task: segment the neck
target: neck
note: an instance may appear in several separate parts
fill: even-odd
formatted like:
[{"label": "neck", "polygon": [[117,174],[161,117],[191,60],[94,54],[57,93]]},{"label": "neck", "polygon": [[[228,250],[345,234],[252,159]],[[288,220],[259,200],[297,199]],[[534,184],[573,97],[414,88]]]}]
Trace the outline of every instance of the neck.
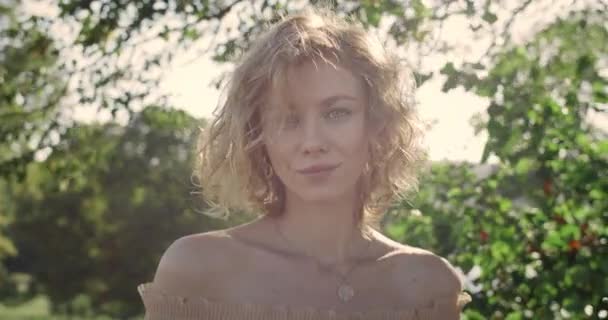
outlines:
[{"label": "neck", "polygon": [[355,212],[358,208],[353,196],[338,200],[322,202],[307,202],[292,194],[287,194],[284,214],[275,221],[278,227],[289,243],[286,244],[290,250],[299,251],[296,253],[311,256],[320,262],[328,265],[345,264],[356,257],[362,255],[362,251],[366,249],[369,241],[366,236],[358,227],[355,218]]}]

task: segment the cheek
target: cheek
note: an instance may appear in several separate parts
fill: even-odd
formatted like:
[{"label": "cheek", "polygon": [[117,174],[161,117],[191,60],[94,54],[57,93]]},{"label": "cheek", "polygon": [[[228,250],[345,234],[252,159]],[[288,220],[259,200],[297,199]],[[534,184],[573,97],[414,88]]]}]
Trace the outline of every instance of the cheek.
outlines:
[{"label": "cheek", "polygon": [[368,150],[367,139],[362,138],[356,139],[353,137],[351,142],[350,140],[348,145],[344,144],[344,152],[347,156],[351,157],[351,160],[364,160],[361,158],[367,158]]},{"label": "cheek", "polygon": [[340,147],[341,149],[339,152],[343,162],[345,165],[343,173],[345,178],[348,180],[357,178],[363,172],[365,165],[369,160],[370,157],[367,137],[362,135],[358,136],[343,137]]},{"label": "cheek", "polygon": [[364,138],[359,141],[358,142],[352,153],[352,156],[355,163],[358,167],[362,167],[369,161],[370,157],[369,150],[368,139]]},{"label": "cheek", "polygon": [[284,145],[277,143],[269,143],[265,145],[265,148],[272,166],[276,173],[280,175],[287,170],[290,159],[290,154]]},{"label": "cheek", "polygon": [[353,157],[357,157],[357,160],[363,157],[367,159],[368,152],[369,148],[369,135],[365,129],[365,126],[361,123],[357,123],[356,125],[352,126],[346,130],[348,132],[343,132],[337,137],[341,141],[337,144],[342,146],[344,153]]}]

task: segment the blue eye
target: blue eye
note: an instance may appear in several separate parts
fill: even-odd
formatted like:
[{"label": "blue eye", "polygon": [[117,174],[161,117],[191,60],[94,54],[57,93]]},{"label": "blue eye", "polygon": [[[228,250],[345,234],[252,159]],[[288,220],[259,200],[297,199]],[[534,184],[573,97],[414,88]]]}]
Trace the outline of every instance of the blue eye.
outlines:
[{"label": "blue eye", "polygon": [[332,110],[327,113],[327,117],[330,119],[335,119],[347,116],[351,114],[351,111],[348,109],[336,109]]}]

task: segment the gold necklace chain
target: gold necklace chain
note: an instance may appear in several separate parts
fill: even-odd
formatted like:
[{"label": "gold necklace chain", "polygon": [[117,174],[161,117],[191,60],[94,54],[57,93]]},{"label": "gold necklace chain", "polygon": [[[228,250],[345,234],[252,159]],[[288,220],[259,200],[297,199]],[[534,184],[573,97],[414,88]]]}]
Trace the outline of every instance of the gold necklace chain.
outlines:
[{"label": "gold necklace chain", "polygon": [[[328,271],[333,275],[340,279],[338,283],[338,288],[337,292],[338,296],[343,302],[347,302],[352,299],[355,293],[354,288],[346,281],[355,268],[361,265],[363,263],[353,263],[352,267],[344,274],[342,274],[333,268],[328,265],[323,264],[321,261],[312,255],[308,254],[303,250],[296,250],[296,252],[299,252],[301,256],[312,259],[316,263],[319,270],[323,270]],[[281,230],[278,224],[277,219],[273,219],[273,223],[277,232],[282,239],[293,249],[297,247],[292,244]],[[368,252],[370,245],[371,247],[372,240],[370,239],[366,248],[364,252]]]}]

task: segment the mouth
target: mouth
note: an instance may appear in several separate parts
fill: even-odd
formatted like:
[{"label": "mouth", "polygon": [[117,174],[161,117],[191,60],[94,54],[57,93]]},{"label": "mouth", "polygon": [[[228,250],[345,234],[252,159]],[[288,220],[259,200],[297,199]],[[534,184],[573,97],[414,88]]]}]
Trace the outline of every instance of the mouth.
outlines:
[{"label": "mouth", "polygon": [[321,164],[319,165],[315,165],[300,169],[295,170],[299,173],[307,175],[311,175],[323,173],[327,173],[333,170],[339,166],[339,164],[332,165],[328,164]]}]

